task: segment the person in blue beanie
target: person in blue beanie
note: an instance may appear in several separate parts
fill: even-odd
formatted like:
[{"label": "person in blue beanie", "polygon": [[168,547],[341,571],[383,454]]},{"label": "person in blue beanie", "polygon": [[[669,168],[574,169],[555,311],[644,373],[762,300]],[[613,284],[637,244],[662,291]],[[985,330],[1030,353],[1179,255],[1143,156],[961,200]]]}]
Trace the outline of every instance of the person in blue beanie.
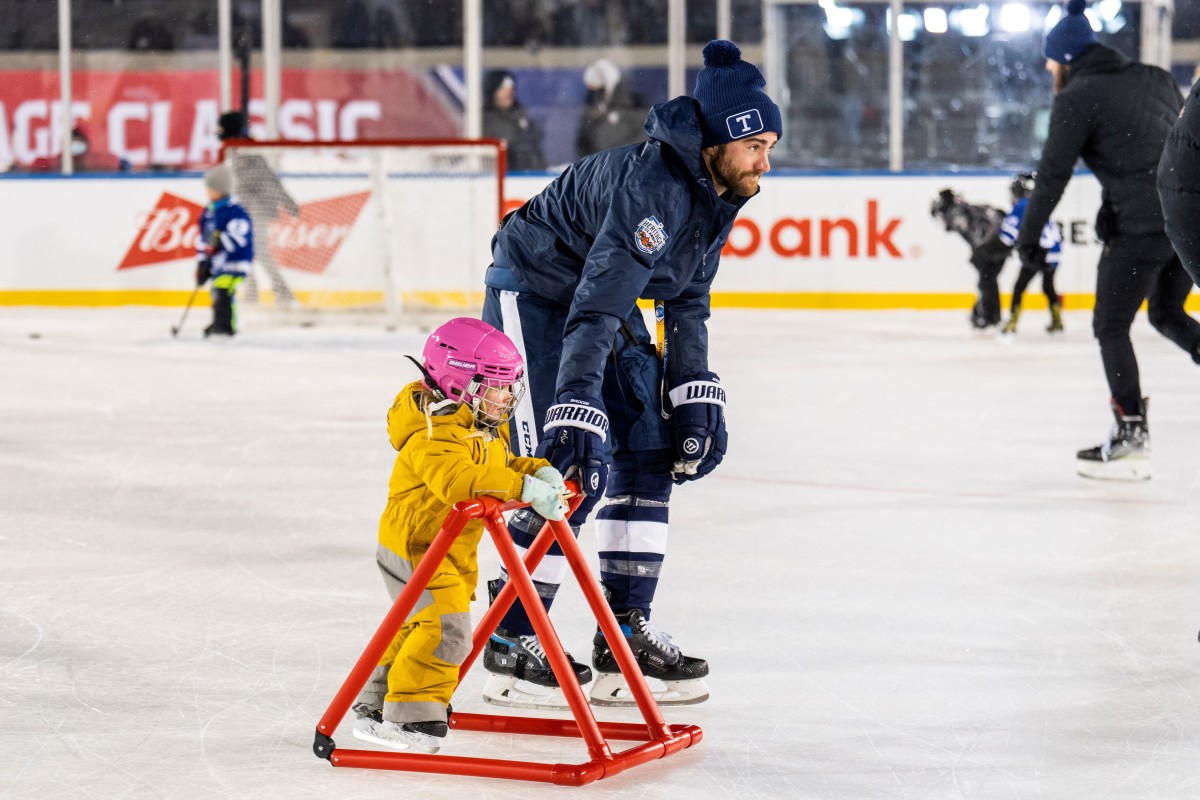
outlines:
[{"label": "person in blue beanie", "polygon": [[[781,110],[765,92],[765,78],[732,41],[716,40],[705,45],[693,97],[681,96],[650,109],[644,128],[648,140],[587,155],[571,165],[543,191],[506,217],[492,244],[493,262],[487,272],[483,320],[507,333],[526,357],[528,392],[510,422],[515,453],[543,456],[587,495],[568,522],[577,530],[605,494],[595,525],[602,585],[643,673],[654,679],[660,704],[696,703],[708,698],[706,661],[687,655],[650,621],[651,607],[665,562],[669,505],[673,487],[707,477],[720,463],[726,451],[725,391],[708,362],[709,295],[723,248],[740,209],[760,192],[760,178],[770,170],[769,153],[783,133]],[[491,674],[483,696],[494,704],[542,709],[566,706],[524,609],[518,603],[506,614],[484,651],[484,664]],[[596,632],[592,664],[599,675],[590,692],[593,704],[633,704],[606,639]],[[566,562],[556,545],[532,576],[547,609],[565,576]],[[524,508],[508,524],[519,551],[528,548],[544,523],[540,517]],[[658,336],[652,339],[636,302],[640,299],[655,303]],[[586,666],[574,665],[581,684],[591,677]],[[506,576],[489,585],[494,597]]]},{"label": "person in blue beanie", "polygon": [[1158,67],[1134,62],[1098,41],[1085,12],[1086,0],[1070,0],[1066,15],[1045,37],[1046,68],[1053,77],[1055,93],[1047,139],[1036,172],[1036,178],[1015,245],[1023,265],[1035,263],[1041,251],[1039,239],[1080,157],[1101,183],[1103,200],[1096,219],[1096,236],[1105,245],[1098,266],[1093,326],[1109,388],[1115,424],[1100,445],[1077,451],[1076,470],[1082,476],[1095,479],[1133,481],[1151,477],[1147,400],[1142,395],[1138,366],[1130,336],[1130,327],[1143,301],[1148,301],[1149,322],[1200,364],[1200,325],[1183,310],[1192,285],[1164,230],[1164,218],[1156,187],[1156,170],[1168,136],[1180,111],[1183,99],[1171,75]]}]

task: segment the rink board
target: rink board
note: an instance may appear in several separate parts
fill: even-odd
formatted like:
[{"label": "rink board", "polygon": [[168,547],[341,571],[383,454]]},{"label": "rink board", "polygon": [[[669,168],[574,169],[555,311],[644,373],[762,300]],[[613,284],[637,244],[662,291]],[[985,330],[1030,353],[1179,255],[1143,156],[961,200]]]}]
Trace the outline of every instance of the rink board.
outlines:
[{"label": "rink board", "polygon": [[[976,282],[966,243],[930,216],[929,205],[940,189],[951,187],[972,202],[1006,206],[1008,176],[901,175],[809,176],[771,174],[764,179],[762,192],[741,213],[725,250],[714,289],[714,305],[771,308],[955,308],[969,302]],[[190,295],[194,265],[194,221],[205,198],[199,175],[163,177],[15,178],[0,180],[0,214],[7,224],[0,229],[0,305],[179,305]],[[487,261],[486,233],[475,234],[466,249],[462,221],[450,202],[440,201],[437,186],[422,186],[427,242],[444,243],[444,254],[469,252],[465,265],[459,255],[441,258],[434,269],[416,263],[413,284],[433,293],[477,293]],[[1086,173],[1073,178],[1053,217],[1064,232],[1064,252],[1056,286],[1072,308],[1091,307],[1100,246],[1092,234],[1092,219],[1101,199],[1098,183]],[[329,293],[383,291],[362,265],[378,260],[376,240],[367,233],[377,215],[370,199],[340,232],[320,234],[324,243],[335,242],[326,267],[320,273],[291,269],[284,272],[296,290]],[[363,187],[326,178],[304,188],[299,200],[317,202],[350,195]],[[506,181],[508,208],[535,194],[551,178],[521,174]],[[1000,279],[1009,288],[1017,269],[1014,256]],[[1042,302],[1036,281],[1028,303],[1035,307]],[[412,260],[401,244],[400,260]]]}]

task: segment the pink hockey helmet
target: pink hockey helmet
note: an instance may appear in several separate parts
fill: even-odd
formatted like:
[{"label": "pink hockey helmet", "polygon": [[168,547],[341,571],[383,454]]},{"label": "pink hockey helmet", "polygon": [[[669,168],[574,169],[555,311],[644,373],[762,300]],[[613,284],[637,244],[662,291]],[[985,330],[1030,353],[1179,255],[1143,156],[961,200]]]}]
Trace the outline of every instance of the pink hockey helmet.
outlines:
[{"label": "pink hockey helmet", "polygon": [[502,413],[484,413],[486,421],[497,422],[507,419],[523,391],[523,358],[513,343],[503,332],[480,320],[462,317],[450,320],[436,329],[427,339],[422,356],[426,387],[450,400],[468,403],[479,413],[485,392],[489,389],[506,389],[510,396]]}]

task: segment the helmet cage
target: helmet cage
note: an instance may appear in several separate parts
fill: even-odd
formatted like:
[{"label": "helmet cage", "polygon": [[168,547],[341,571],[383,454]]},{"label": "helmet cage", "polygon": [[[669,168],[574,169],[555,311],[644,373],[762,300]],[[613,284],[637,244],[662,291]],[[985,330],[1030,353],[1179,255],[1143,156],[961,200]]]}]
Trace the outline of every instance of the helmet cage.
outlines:
[{"label": "helmet cage", "polygon": [[488,427],[496,427],[508,421],[512,416],[525,393],[525,385],[521,374],[514,379],[485,378],[482,374],[476,374],[465,388],[463,399],[470,406],[474,418],[477,424]]}]

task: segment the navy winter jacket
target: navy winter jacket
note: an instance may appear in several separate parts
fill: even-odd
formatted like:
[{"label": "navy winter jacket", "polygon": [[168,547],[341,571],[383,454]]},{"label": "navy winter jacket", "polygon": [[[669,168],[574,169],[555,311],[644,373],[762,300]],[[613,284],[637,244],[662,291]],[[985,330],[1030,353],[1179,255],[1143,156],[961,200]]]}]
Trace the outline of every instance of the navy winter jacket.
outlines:
[{"label": "navy winter jacket", "polygon": [[674,386],[708,368],[706,321],[709,315],[709,294],[722,247],[747,196],[728,201],[716,196],[700,154],[702,138],[695,101],[686,96],[652,107],[645,125],[649,142],[602,151],[575,162],[548,187],[510,216],[493,240],[493,264],[486,281],[490,287],[525,292],[569,308],[556,394],[569,391],[599,398],[605,361],[621,323],[637,312],[637,298],[665,301],[669,351],[669,385]]}]

